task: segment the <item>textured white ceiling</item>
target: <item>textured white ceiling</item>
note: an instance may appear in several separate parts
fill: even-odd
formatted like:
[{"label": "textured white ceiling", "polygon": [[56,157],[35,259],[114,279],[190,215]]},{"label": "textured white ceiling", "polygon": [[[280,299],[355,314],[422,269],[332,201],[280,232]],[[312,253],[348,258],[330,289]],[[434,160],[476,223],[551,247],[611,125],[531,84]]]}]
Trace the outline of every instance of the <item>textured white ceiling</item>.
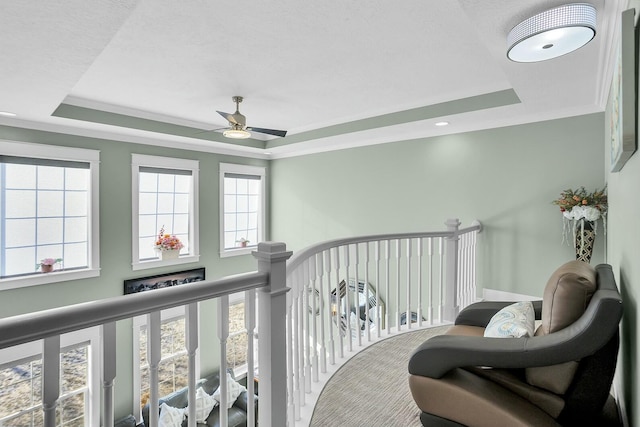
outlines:
[{"label": "textured white ceiling", "polygon": [[[246,148],[220,136],[205,142],[198,135],[143,131],[122,125],[111,125],[51,116],[61,103],[168,123],[212,130],[227,125],[215,110],[233,112],[232,95],[245,96],[240,108],[250,126],[289,130],[290,144],[286,138],[268,148],[275,157],[514,124],[601,111],[608,95],[619,12],[625,8],[626,1],[591,1],[598,11],[598,35],[588,46],[566,56],[541,63],[519,65],[506,59],[506,34],[517,23],[533,14],[567,2],[494,0],[384,1],[327,0],[309,3],[296,0],[265,1],[143,0],[68,0],[64,2],[29,1],[4,3],[0,21],[2,60],[0,64],[0,110],[18,112],[17,119],[0,119],[3,124],[109,137],[136,142],[192,146],[205,150],[236,150],[246,155],[265,156],[263,148]],[[444,117],[452,124],[444,129],[432,126],[437,117],[368,130],[360,129],[315,139],[312,131],[330,126],[500,91],[512,89],[522,103]]]}]

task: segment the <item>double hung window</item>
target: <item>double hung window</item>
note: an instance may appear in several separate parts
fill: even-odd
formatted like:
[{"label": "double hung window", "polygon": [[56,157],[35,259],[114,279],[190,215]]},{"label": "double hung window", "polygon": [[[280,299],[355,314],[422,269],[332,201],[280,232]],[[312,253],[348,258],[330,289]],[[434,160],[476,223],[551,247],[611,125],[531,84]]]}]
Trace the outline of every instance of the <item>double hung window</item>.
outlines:
[{"label": "double hung window", "polygon": [[[132,154],[133,234],[133,269],[149,268],[168,263],[198,262],[198,161]],[[163,249],[156,245],[161,234],[175,236],[183,246],[179,251],[179,257],[168,261],[163,259]]]},{"label": "double hung window", "polygon": [[265,240],[265,232],[264,228],[266,199],[265,192],[265,168],[251,166],[220,163],[220,195],[221,217],[220,245],[222,257],[248,253],[257,246],[259,242]]},{"label": "double hung window", "polygon": [[[0,289],[4,289],[81,278],[99,276],[98,207],[98,183],[99,151],[35,144],[0,141]],[[56,274],[47,274],[52,269]],[[42,264],[53,264],[52,268]]]}]

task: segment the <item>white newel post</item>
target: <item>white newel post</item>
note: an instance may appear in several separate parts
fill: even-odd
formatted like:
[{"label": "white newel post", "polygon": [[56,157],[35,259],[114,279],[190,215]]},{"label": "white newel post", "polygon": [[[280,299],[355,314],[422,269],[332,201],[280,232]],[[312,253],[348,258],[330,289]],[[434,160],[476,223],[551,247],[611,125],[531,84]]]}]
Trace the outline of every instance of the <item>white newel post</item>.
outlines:
[{"label": "white newel post", "polygon": [[286,251],[286,244],[278,242],[263,242],[258,244],[258,250],[253,252],[253,256],[258,260],[258,272],[269,272],[268,287],[259,290],[258,310],[259,316],[259,364],[260,398],[258,423],[263,427],[282,427],[287,425],[287,393],[286,350],[287,346],[286,337],[286,292],[290,290],[286,285],[286,261],[290,258],[292,251]]},{"label": "white newel post", "polygon": [[453,232],[453,235],[445,238],[445,274],[444,307],[443,320],[454,322],[460,308],[457,298],[458,274],[458,253],[459,237],[458,232],[461,222],[456,218],[452,219],[448,219],[445,223],[448,232]]}]

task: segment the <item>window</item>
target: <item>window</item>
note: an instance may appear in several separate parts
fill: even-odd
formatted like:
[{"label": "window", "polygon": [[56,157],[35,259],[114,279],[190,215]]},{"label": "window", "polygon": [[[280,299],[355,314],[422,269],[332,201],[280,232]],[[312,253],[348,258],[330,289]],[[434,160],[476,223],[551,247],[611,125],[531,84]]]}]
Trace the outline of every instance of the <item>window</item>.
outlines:
[{"label": "window", "polygon": [[[132,161],[133,227],[133,269],[151,268],[163,264],[175,264],[198,261],[198,201],[197,197],[198,179],[198,161],[132,154]],[[180,251],[177,259],[167,260],[162,258],[159,251],[155,250],[155,243],[161,230],[165,233],[177,236],[184,246]]]},{"label": "window", "polygon": [[[95,276],[99,276],[98,207],[98,173],[99,151],[44,145],[0,141],[0,288],[5,289]],[[57,260],[54,274],[45,273],[39,262],[47,257]]]},{"label": "window", "polygon": [[[161,311],[161,359],[159,365],[159,396],[165,396],[188,385],[188,355],[186,349],[186,331],[185,306]],[[150,396],[149,369],[147,354],[147,316],[139,316],[134,318],[133,351],[134,368],[133,379],[134,398],[133,407],[133,413],[137,414],[137,418],[140,422],[142,408],[147,404]],[[196,350],[196,364],[199,365],[198,355],[200,351]],[[200,367],[196,365],[196,373],[199,372]]]},{"label": "window", "polygon": [[[100,392],[92,393],[91,384],[94,379],[99,377],[99,352],[92,348],[98,346],[99,328],[91,328],[86,330],[63,335],[61,339],[60,364],[60,384],[56,426],[65,427],[81,427],[99,425]],[[41,340],[0,351],[0,426],[38,427],[43,425],[42,390],[42,369]]]},{"label": "window", "polygon": [[265,238],[264,226],[265,222],[265,168],[221,163],[220,168],[220,174],[221,238],[221,257],[249,253],[261,241]]}]

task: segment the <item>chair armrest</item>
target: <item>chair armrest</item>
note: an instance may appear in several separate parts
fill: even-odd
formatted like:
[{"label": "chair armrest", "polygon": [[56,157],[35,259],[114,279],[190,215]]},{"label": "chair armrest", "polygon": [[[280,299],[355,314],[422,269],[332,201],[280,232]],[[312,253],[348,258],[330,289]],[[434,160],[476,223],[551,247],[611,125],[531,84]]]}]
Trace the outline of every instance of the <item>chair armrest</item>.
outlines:
[{"label": "chair armrest", "polygon": [[[489,322],[492,316],[505,307],[514,303],[511,301],[482,301],[470,305],[464,308],[458,315],[455,321],[455,325],[463,325],[485,327]],[[534,307],[536,319],[540,319],[542,310],[542,300],[532,301]]]},{"label": "chair armrest", "polygon": [[431,338],[416,349],[409,362],[409,373],[432,378],[439,378],[452,369],[460,367],[475,366],[483,366],[499,368],[521,368],[552,365],[580,359],[594,353],[608,342],[618,330],[618,324],[622,315],[622,303],[617,292],[609,291],[598,291],[583,316],[571,325],[563,330],[547,335],[528,338],[494,338],[442,335]]}]

